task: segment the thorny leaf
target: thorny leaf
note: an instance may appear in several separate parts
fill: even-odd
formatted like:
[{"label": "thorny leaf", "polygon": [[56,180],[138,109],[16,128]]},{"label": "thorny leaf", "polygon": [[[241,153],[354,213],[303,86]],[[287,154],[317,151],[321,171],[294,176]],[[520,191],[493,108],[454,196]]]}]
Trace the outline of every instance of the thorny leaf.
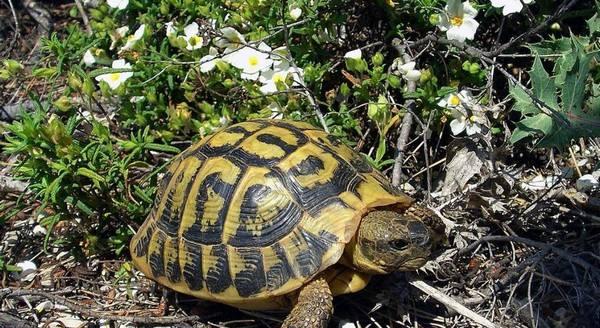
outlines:
[{"label": "thorny leaf", "polygon": [[[517,125],[510,140],[514,143],[531,136],[542,136],[537,146],[544,147],[563,146],[573,139],[580,137],[596,136],[600,134],[600,110],[595,99],[585,101],[591,61],[597,54],[592,52],[586,52],[586,41],[572,36],[568,38],[563,38],[560,49],[562,56],[556,60],[554,67],[555,77],[550,76],[543,66],[540,57],[536,57],[531,72],[532,94],[546,106],[554,110],[554,114],[550,116],[540,109],[538,104],[532,99],[527,99],[525,91],[515,85],[511,89],[511,94],[515,100],[514,109],[519,111],[525,116]],[[564,39],[569,40],[569,49],[564,48]],[[557,97],[557,86],[560,90],[560,106]],[[594,97],[594,85],[592,85],[591,96]],[[563,121],[569,122],[569,126],[564,126]]]}]

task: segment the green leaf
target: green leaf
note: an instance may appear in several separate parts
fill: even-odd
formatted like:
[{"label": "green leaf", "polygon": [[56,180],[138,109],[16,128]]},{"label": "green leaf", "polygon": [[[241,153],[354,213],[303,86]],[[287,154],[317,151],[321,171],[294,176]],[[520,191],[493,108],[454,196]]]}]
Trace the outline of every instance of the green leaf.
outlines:
[{"label": "green leaf", "polygon": [[589,29],[590,34],[592,34],[600,32],[600,17],[597,16],[599,16],[597,12],[596,14],[586,21],[587,24]]},{"label": "green leaf", "polygon": [[100,68],[92,71],[87,75],[91,78],[92,78],[105,74],[117,73],[128,72],[133,72],[133,70],[129,68]]},{"label": "green leaf", "polygon": [[379,140],[378,147],[377,147],[375,160],[376,162],[380,162],[383,157],[385,156],[386,150],[386,141],[385,137],[381,137]]},{"label": "green leaf", "polygon": [[540,111],[537,105],[534,104],[531,98],[521,86],[510,83],[510,92],[512,96],[515,101],[514,110],[520,111],[523,115],[534,114],[541,112]]},{"label": "green leaf", "polygon": [[89,178],[94,181],[95,185],[97,183],[103,182],[101,183],[105,182],[105,178],[88,168],[82,167],[76,171],[77,175],[84,176]]},{"label": "green leaf", "polygon": [[556,110],[558,107],[556,96],[556,87],[554,84],[554,80],[549,75],[545,69],[539,57],[536,57],[531,72],[530,70],[531,79],[533,90],[533,94],[546,105],[551,108]]},{"label": "green leaf", "polygon": [[[562,38],[569,40],[569,49],[560,48],[563,56],[557,59],[554,66],[555,77],[551,77],[544,68],[539,57],[536,57],[531,72],[532,94],[547,106],[553,109],[552,117],[544,113],[533,99],[529,99],[527,92],[520,87],[512,86],[510,91],[515,102],[514,109],[521,112],[525,118],[517,123],[517,127],[513,132],[510,141],[514,143],[529,137],[541,137],[536,146],[543,147],[563,146],[575,138],[600,136],[600,91],[597,86],[592,83],[591,88],[587,85],[591,81],[590,70],[590,63],[597,53],[586,51],[588,47],[585,43],[585,39],[572,36],[569,38]],[[558,86],[560,90],[560,104],[556,96]]]},{"label": "green leaf", "polygon": [[574,51],[572,53],[575,58],[574,65],[570,68],[566,74],[564,83],[561,94],[562,98],[562,111],[566,112],[581,109],[585,90],[585,82],[588,77],[589,67],[589,63],[592,57],[591,54],[584,53],[581,45],[575,40],[573,40]]},{"label": "green leaf", "polygon": [[179,148],[173,146],[162,144],[153,143],[149,143],[147,144],[143,147],[149,150],[153,150],[163,152],[172,153],[176,154],[180,152]]},{"label": "green leaf", "polygon": [[510,139],[510,143],[515,143],[521,140],[530,136],[540,135],[542,136],[548,133],[552,130],[553,125],[553,121],[551,117],[544,113],[539,113],[539,114],[526,118],[517,123],[517,128],[513,132]]}]

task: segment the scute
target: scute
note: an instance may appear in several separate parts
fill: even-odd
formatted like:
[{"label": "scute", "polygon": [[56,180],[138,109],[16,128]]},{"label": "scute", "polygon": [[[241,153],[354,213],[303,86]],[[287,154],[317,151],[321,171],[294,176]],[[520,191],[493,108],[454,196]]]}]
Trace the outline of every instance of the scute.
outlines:
[{"label": "scute", "polygon": [[346,245],[354,235],[364,213],[377,206],[396,206],[407,209],[412,200],[395,188],[359,154],[321,130],[307,123],[279,120],[256,120],[230,126],[198,142],[174,158],[161,182],[152,211],[130,243],[134,265],[147,276],[172,289],[201,298],[250,309],[265,309],[281,307],[289,301],[282,296],[297,289],[318,273],[338,262]]}]

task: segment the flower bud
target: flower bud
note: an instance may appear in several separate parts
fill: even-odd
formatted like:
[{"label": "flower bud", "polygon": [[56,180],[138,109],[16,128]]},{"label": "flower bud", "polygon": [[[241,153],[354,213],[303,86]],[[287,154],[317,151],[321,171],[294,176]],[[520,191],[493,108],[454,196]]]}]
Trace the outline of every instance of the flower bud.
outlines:
[{"label": "flower bud", "polygon": [[462,70],[467,71],[471,70],[470,69],[470,65],[471,65],[470,61],[467,60],[462,63]]},{"label": "flower bud", "polygon": [[430,69],[425,69],[421,71],[420,83],[424,83],[428,81],[433,77],[432,73]]},{"label": "flower bud", "polygon": [[347,97],[349,96],[351,91],[347,83],[342,83],[340,87],[340,93],[343,95],[341,96]]},{"label": "flower bud", "polygon": [[222,82],[223,86],[224,86],[229,89],[235,86],[236,84],[236,82],[234,80],[230,79],[226,79]]},{"label": "flower bud", "polygon": [[71,71],[68,75],[68,83],[71,88],[78,91],[80,90],[82,86],[82,82],[80,78],[78,77],[76,73],[72,72]]},{"label": "flower bud", "polygon": [[95,88],[94,84],[90,78],[85,78],[82,85],[82,90],[83,94],[87,95],[88,97],[92,97],[93,94],[95,90]]},{"label": "flower bud", "polygon": [[394,88],[400,88],[401,86],[401,80],[398,76],[390,74],[387,78],[388,80],[389,85]]},{"label": "flower bud", "polygon": [[63,95],[53,102],[54,107],[63,112],[65,112],[71,109],[72,105],[70,101],[67,96]]},{"label": "flower bud", "polygon": [[470,74],[476,74],[480,72],[481,68],[479,64],[477,63],[471,63],[468,70]]},{"label": "flower bud", "polygon": [[22,64],[15,60],[11,59],[7,59],[3,62],[5,67],[11,74],[15,74],[22,70],[23,70],[24,66]]},{"label": "flower bud", "polygon": [[379,52],[377,52],[372,58],[372,62],[374,66],[380,66],[382,65],[384,60],[384,56]]},{"label": "flower bud", "polygon": [[440,24],[441,20],[441,16],[438,14],[433,14],[429,16],[429,23],[432,25],[436,25]]},{"label": "flower bud", "polygon": [[230,70],[230,65],[226,62],[223,60],[217,60],[215,64],[216,66],[219,70],[220,71],[224,73]]}]

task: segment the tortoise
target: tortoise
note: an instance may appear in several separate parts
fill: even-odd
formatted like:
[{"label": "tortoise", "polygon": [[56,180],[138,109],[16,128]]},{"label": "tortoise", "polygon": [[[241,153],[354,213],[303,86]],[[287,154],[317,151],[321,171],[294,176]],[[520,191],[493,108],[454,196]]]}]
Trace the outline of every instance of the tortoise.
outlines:
[{"label": "tortoise", "polygon": [[358,153],[322,130],[303,122],[264,119],[244,122],[227,127],[199,141],[175,157],[161,180],[151,213],[130,242],[133,264],[149,278],[178,292],[244,309],[257,310],[292,309],[282,327],[325,328],[333,311],[332,296],[359,291],[365,287],[372,275],[417,269],[425,263],[430,253],[436,230],[426,222],[435,222],[433,214],[391,185],[384,175],[375,169]]}]

